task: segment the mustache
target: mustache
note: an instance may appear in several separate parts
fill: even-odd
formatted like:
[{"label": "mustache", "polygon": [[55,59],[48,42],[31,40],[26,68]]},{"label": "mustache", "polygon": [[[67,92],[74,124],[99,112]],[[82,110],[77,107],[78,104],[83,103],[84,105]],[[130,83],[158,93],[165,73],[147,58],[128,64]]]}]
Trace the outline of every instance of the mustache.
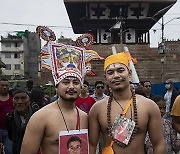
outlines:
[{"label": "mustache", "polygon": [[114,79],[110,82],[112,83],[125,81],[127,80],[124,78],[117,78],[115,79]]},{"label": "mustache", "polygon": [[73,90],[69,90],[65,92],[66,94],[69,93],[77,93],[77,91]]}]

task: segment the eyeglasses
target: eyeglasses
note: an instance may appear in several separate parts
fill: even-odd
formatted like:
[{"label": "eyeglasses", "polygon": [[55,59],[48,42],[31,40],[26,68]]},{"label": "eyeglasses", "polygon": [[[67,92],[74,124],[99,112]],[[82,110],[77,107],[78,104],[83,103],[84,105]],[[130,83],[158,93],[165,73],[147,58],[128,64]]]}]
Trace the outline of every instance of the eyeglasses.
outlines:
[{"label": "eyeglasses", "polygon": [[151,87],[151,85],[147,85],[144,87]]},{"label": "eyeglasses", "polygon": [[83,87],[85,88],[89,87],[85,84],[83,84]]},{"label": "eyeglasses", "polygon": [[95,88],[99,89],[102,88],[100,89],[104,89],[104,86],[98,86]]},{"label": "eyeglasses", "polygon": [[73,147],[71,147],[67,150],[72,151],[79,151],[81,148],[81,146],[77,145],[79,146]]}]

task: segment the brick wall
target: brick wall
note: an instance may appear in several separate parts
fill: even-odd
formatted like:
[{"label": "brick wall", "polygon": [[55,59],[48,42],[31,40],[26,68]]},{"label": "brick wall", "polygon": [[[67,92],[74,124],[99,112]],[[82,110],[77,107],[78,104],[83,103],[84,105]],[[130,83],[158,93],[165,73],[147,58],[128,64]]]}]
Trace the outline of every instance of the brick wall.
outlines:
[{"label": "brick wall", "polygon": [[[163,64],[161,59],[165,56],[163,54],[159,54],[157,48],[151,48],[147,45],[129,45],[127,46],[132,56],[132,57],[136,58],[138,62],[135,66],[138,75],[140,80],[149,80],[153,83],[160,83],[162,80],[162,67],[164,67],[163,76],[163,81],[164,81],[169,78],[172,78],[179,82],[180,80],[180,41],[167,41],[166,44],[168,51],[167,49],[166,57],[164,62]],[[104,82],[104,74],[103,67],[104,61],[102,60],[94,60],[96,61],[92,61],[92,67],[97,76],[86,76],[86,78],[85,79],[89,81],[89,83],[93,84],[98,80],[103,80]],[[112,45],[93,45],[91,48],[97,52],[99,53],[99,55],[105,58],[110,55],[112,54]],[[36,83],[40,83],[44,84],[48,82],[49,81],[53,81],[52,77],[51,72],[43,70],[41,74],[41,78],[38,79]],[[117,52],[120,51],[120,46],[119,44],[115,44],[115,46],[117,50]]]},{"label": "brick wall", "polygon": [[[176,43],[169,41],[171,42],[166,42],[167,50],[168,48],[166,55],[158,53],[158,49],[156,48],[151,48],[147,45],[129,45],[127,46],[132,56],[132,57],[136,58],[138,62],[135,66],[138,75],[140,80],[149,80],[153,83],[159,83],[168,79],[168,78],[172,78],[177,81],[180,81],[180,50],[179,45],[180,47],[180,41],[176,41]],[[93,84],[96,80],[104,80],[103,73],[103,61],[93,61],[92,63],[92,67],[97,76],[93,77],[86,77],[86,79],[90,81],[89,82]],[[112,54],[112,45],[94,45],[92,48],[99,53],[102,57],[106,58],[107,56]],[[115,46],[117,50],[117,52],[120,51],[120,45],[116,44]],[[165,57],[166,57],[163,63],[162,61],[165,55]]]}]

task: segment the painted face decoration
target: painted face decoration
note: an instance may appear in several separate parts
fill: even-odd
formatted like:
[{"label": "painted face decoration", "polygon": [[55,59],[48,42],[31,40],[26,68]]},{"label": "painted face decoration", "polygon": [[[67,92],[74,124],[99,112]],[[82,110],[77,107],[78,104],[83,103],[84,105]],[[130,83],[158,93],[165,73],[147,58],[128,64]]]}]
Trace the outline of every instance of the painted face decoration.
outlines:
[{"label": "painted face decoration", "polygon": [[59,65],[59,70],[63,70],[67,68],[78,68],[80,71],[80,68],[81,70],[80,65],[82,58],[81,52],[78,52],[78,50],[74,48],[70,47],[69,48],[57,49],[56,53],[56,57],[59,57],[59,61],[58,59]]},{"label": "painted face decoration", "polygon": [[48,50],[51,51],[52,68],[52,72],[55,83],[56,84],[57,84],[63,79],[68,76],[71,76],[76,77],[82,82],[83,82],[83,78],[86,70],[85,69],[85,63],[84,50],[81,48],[76,47],[68,45],[54,43],[50,42],[52,43],[48,43]]}]

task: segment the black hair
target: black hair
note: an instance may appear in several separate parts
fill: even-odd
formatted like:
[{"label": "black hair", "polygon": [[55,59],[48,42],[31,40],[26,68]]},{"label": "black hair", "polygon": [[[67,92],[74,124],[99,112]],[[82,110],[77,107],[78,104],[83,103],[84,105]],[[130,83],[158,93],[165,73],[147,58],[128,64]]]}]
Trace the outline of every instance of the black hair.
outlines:
[{"label": "black hair", "polygon": [[26,83],[26,86],[29,92],[30,91],[33,89],[33,80],[29,79]]},{"label": "black hair", "polygon": [[81,144],[82,143],[81,139],[77,136],[72,136],[68,139],[67,144],[67,148],[69,148],[69,144],[72,142],[77,141]]},{"label": "black hair", "polygon": [[173,84],[173,80],[171,79],[169,79],[165,81],[164,84]]},{"label": "black hair", "polygon": [[34,88],[31,92],[30,97],[32,102],[40,102],[44,100],[44,93],[42,89],[38,87]]},{"label": "black hair", "polygon": [[8,81],[8,79],[4,78],[0,78],[0,81]]},{"label": "black hair", "polygon": [[151,81],[147,80],[143,81],[140,81],[140,83],[143,87],[144,85],[145,82],[149,82],[151,85]]},{"label": "black hair", "polygon": [[103,84],[104,86],[104,82],[102,81],[96,81],[95,83],[95,87],[99,84]]},{"label": "black hair", "polygon": [[83,84],[86,84],[89,88],[89,82],[85,80],[84,80]]},{"label": "black hair", "polygon": [[157,105],[157,102],[161,101],[165,101],[165,100],[162,96],[158,95],[154,96],[151,98]]}]

